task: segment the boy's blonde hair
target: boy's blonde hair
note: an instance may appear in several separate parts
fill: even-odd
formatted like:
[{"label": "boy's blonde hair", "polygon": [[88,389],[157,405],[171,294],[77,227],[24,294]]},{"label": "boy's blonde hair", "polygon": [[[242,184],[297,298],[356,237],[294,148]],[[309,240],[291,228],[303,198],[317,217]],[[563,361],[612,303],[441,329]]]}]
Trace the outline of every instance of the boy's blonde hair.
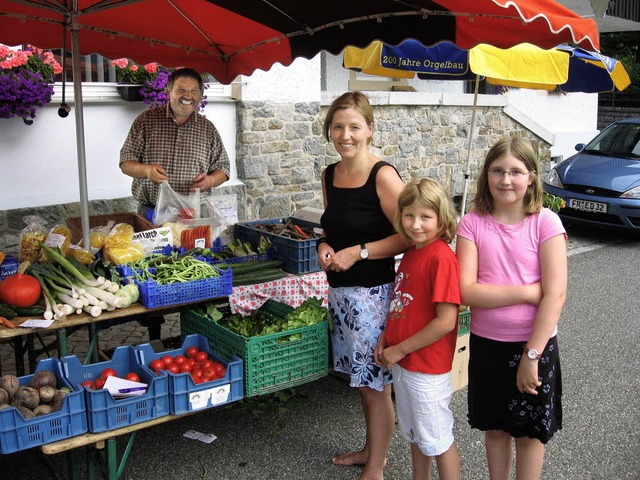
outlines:
[{"label": "boy's blonde hair", "polygon": [[402,221],[403,209],[411,205],[416,202],[424,208],[432,209],[438,216],[439,236],[448,243],[452,242],[456,235],[457,221],[456,212],[452,201],[449,195],[439,183],[429,178],[423,178],[414,180],[407,184],[401,193],[398,200],[398,207],[395,214],[393,225],[397,232],[406,239],[409,239],[402,226]]},{"label": "boy's blonde hair", "polygon": [[504,155],[510,154],[524,163],[532,181],[528,187],[523,200],[525,213],[530,214],[540,211],[543,205],[543,193],[540,176],[539,164],[536,153],[531,143],[526,139],[515,137],[501,137],[491,148],[486,156],[484,164],[477,181],[476,195],[473,204],[474,210],[481,214],[487,214],[493,212],[495,205],[488,184],[489,171],[493,162]]}]

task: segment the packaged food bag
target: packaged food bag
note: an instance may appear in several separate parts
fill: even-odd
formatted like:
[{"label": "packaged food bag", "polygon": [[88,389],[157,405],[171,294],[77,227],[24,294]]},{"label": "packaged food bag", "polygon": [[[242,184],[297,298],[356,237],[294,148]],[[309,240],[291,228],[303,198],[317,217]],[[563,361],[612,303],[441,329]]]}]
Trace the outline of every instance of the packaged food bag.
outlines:
[{"label": "packaged food bag", "polygon": [[34,264],[38,260],[41,248],[39,244],[45,242],[47,236],[46,227],[46,221],[41,217],[34,215],[24,216],[25,227],[20,234],[19,264],[28,261]]},{"label": "packaged food bag", "polygon": [[[54,249],[58,248],[63,256],[67,255],[71,242],[71,231],[66,225],[58,224],[51,229],[47,235],[44,244]],[[39,260],[52,262],[53,260],[43,249],[39,256]]]},{"label": "packaged food bag", "polygon": [[115,264],[127,264],[141,260],[145,255],[144,248],[140,245],[133,242],[134,228],[130,224],[124,223],[119,223],[114,226],[106,237],[103,248],[103,253],[106,259]]}]

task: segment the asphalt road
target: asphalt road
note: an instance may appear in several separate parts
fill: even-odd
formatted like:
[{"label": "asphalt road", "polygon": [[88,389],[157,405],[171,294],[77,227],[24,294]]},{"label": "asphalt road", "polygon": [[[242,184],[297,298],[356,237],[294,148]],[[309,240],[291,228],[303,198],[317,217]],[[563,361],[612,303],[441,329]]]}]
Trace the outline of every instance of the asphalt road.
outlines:
[{"label": "asphalt road", "polygon": [[[559,337],[564,383],[564,427],[548,445],[543,480],[613,480],[640,479],[640,406],[637,401],[640,382],[638,307],[638,287],[640,283],[640,239],[616,234],[570,229],[569,292],[561,320]],[[362,470],[358,467],[334,467],[329,460],[334,454],[359,447],[364,434],[358,396],[342,379],[331,376],[297,388],[288,399],[288,392],[253,398],[230,406],[211,409],[176,421],[139,432],[121,478],[141,480],[208,479],[222,480],[307,479],[356,480]],[[454,394],[453,405],[457,444],[461,454],[463,479],[487,479],[482,434],[469,428],[466,422],[466,387]],[[34,450],[0,457],[0,473],[8,478],[41,480],[55,477]],[[411,464],[408,446],[395,431],[384,478],[395,480],[411,479]],[[209,444],[183,438],[182,434],[191,429],[216,435],[218,439]],[[66,456],[62,454],[49,457],[61,479],[66,477]],[[120,440],[118,447],[121,451],[126,443]]]}]

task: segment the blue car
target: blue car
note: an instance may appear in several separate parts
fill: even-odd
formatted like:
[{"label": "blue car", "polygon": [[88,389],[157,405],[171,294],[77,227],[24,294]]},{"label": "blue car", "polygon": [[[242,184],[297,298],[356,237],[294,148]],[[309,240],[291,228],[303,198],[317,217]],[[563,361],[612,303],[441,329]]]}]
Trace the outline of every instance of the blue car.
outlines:
[{"label": "blue car", "polygon": [[576,145],[577,154],[562,162],[553,168],[543,181],[543,190],[566,200],[566,206],[560,210],[559,215],[566,224],[582,224],[629,229],[640,233],[640,117],[616,122],[608,126],[589,143]]}]

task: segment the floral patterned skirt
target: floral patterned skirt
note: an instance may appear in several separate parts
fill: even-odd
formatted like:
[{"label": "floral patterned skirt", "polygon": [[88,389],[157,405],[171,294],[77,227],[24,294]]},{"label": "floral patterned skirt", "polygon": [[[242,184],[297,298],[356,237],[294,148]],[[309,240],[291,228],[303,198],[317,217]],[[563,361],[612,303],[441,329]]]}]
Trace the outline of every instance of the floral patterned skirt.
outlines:
[{"label": "floral patterned skirt", "polygon": [[367,387],[382,391],[385,384],[391,383],[391,372],[378,365],[374,361],[374,351],[379,335],[385,328],[393,287],[393,283],[372,287],[347,287],[329,288],[328,300],[330,312],[333,318],[332,345],[334,371],[350,375],[350,387]]},{"label": "floral patterned skirt", "polygon": [[471,334],[470,345],[468,396],[468,417],[470,426],[483,431],[490,430],[503,430],[515,438],[524,437],[535,438],[546,444],[556,431],[562,428],[562,409],[561,398],[562,392],[561,375],[557,337],[551,338],[543,351],[538,367],[538,374],[542,385],[537,388],[538,395],[522,393],[517,389],[516,382],[517,369],[521,359],[525,342],[499,342]]}]

